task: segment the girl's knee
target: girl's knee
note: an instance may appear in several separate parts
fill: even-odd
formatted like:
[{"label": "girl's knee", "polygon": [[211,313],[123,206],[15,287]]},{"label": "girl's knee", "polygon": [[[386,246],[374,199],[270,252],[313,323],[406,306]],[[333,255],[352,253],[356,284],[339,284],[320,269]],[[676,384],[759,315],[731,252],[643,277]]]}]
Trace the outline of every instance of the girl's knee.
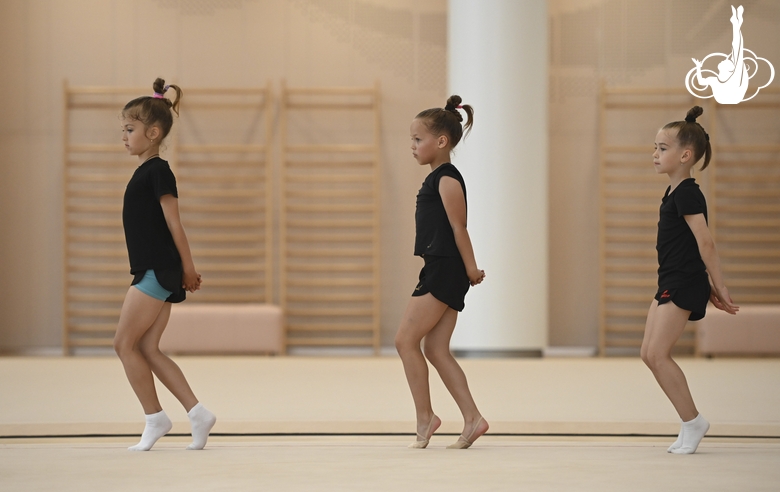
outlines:
[{"label": "girl's knee", "polygon": [[134,345],[134,341],[127,338],[118,334],[114,338],[113,343],[113,347],[115,352],[120,358],[129,352],[133,351]]},{"label": "girl's knee", "polygon": [[641,360],[645,363],[646,366],[650,367],[650,359],[647,351],[643,349],[642,349],[640,353]]},{"label": "girl's knee", "polygon": [[654,370],[662,365],[666,362],[671,359],[670,354],[663,350],[652,347],[647,347],[642,350],[640,354],[643,361],[651,370]]},{"label": "girl's knee", "polygon": [[399,330],[395,338],[395,345],[396,349],[399,354],[408,352],[412,350],[419,349],[420,341],[413,338],[403,333]]},{"label": "girl's knee", "polygon": [[142,355],[147,359],[149,359],[163,355],[159,348],[156,344],[145,343],[141,343],[138,347]]},{"label": "girl's knee", "polygon": [[115,352],[118,356],[122,356],[122,346],[120,342],[118,341],[116,337],[115,337],[113,341],[113,348]]},{"label": "girl's knee", "polygon": [[647,365],[648,365],[648,348],[646,343],[641,344],[640,353],[640,357],[643,362]]},{"label": "girl's knee", "polygon": [[405,337],[401,336],[400,333],[396,334],[395,341],[395,345],[396,349],[399,354],[405,351],[409,345]]},{"label": "girl's knee", "polygon": [[444,361],[448,358],[452,357],[448,347],[444,348],[438,347],[428,343],[424,345],[423,351],[426,358],[435,366]]}]

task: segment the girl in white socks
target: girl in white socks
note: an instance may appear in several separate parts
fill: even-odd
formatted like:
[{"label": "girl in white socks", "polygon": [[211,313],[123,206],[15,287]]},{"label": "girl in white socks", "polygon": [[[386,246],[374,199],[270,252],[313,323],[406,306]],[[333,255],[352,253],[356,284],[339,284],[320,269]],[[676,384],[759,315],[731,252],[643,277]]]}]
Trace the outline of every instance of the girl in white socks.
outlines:
[{"label": "girl in white socks", "polygon": [[[153,95],[139,97],[127,103],[122,112],[122,130],[124,144],[130,155],[138,156],[139,166],[128,183],[124,197],[123,222],[133,282],[125,297],[114,341],[114,347],[123,364],[128,379],[146,414],[146,425],[139,443],[127,449],[139,451],[149,451],[158,439],[170,431],[172,423],[160,406],[152,374],[156,375],[183,405],[191,422],[193,442],[186,449],[203,449],[216,416],[199,403],[179,367],[158,349],[159,342],[170,316],[171,304],[184,301],[187,291],[193,292],[201,287],[201,276],[196,272],[188,242],[179,217],[177,188],[175,178],[167,162],[159,157],[160,144],[170,131],[173,123],[172,111],[177,113],[182,91],[177,85],[167,85],[159,77],[153,84]],[[163,95],[170,87],[177,93],[173,103]]]},{"label": "girl in white socks", "polygon": [[715,307],[735,315],[739,308],[733,303],[723,282],[718,254],[707,226],[707,210],[705,198],[691,174],[693,166],[704,156],[703,170],[709,163],[712,152],[709,137],[696,119],[704,110],[697,106],[688,111],[685,120],[669,123],[658,132],[655,141],[654,163],[657,174],[668,174],[671,182],[662,200],[657,240],[658,262],[658,291],[649,309],[641,351],[641,356],[674,406],[682,421],[678,438],[667,450],[672,454],[693,454],[709,428],[709,424],[696,408],[682,370],[671,358],[672,349],[682,333],[688,320],[698,320],[704,317],[708,299]]}]

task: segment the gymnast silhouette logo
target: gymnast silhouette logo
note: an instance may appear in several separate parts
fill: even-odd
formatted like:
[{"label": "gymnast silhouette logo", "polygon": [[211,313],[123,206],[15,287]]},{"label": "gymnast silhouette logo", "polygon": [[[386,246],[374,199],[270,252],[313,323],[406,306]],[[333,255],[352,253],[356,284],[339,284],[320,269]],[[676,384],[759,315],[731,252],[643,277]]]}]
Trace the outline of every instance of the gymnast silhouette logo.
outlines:
[{"label": "gymnast silhouette logo", "polygon": [[[736,9],[731,5],[732,13],[730,20],[732,27],[732,52],[728,55],[721,53],[712,53],[700,61],[692,59],[696,66],[687,73],[685,81],[687,90],[696,97],[705,98],[714,97],[717,102],[723,104],[736,104],[754,98],[760,90],[767,86],[772,82],[775,72],[771,63],[745,47],[741,30],[744,9],[742,5]],[[745,97],[748,90],[749,81],[758,73],[759,62],[765,62],[769,69],[769,79],[764,85],[757,87],[750,97]],[[702,65],[710,58],[723,58],[717,65],[718,74],[711,70],[702,69]],[[704,95],[708,86],[712,89],[711,95]],[[702,74],[712,74],[706,77]]]}]

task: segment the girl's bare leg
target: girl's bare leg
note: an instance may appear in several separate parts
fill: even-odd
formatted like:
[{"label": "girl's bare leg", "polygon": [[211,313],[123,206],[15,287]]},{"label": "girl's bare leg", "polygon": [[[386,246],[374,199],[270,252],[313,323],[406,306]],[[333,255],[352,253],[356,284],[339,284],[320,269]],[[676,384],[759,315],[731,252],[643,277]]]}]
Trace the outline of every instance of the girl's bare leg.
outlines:
[{"label": "girl's bare leg", "polygon": [[182,404],[188,413],[198,402],[186,379],[177,364],[159,350],[159,342],[168,322],[170,315],[171,303],[165,302],[157,317],[151,326],[142,337],[138,345],[141,353],[156,376]]},{"label": "girl's bare leg", "polygon": [[671,351],[685,328],[690,312],[682,309],[670,302],[660,305],[654,299],[649,312],[641,352],[642,359],[650,369],[664,392],[672,403],[681,419],[687,421],[694,419],[698,414],[689,389],[684,373],[671,357]]},{"label": "girl's bare leg", "polygon": [[436,369],[448,390],[455,400],[464,418],[464,429],[461,437],[470,444],[488,430],[488,424],[482,417],[472,397],[464,372],[450,352],[450,341],[456,324],[458,312],[448,306],[440,320],[426,336],[424,343],[424,354]]},{"label": "girl's bare leg", "polygon": [[432,433],[438,425],[431,426],[435,417],[431,405],[427,363],[422,353],[420,346],[421,341],[433,328],[437,324],[448,307],[429,293],[423,296],[411,297],[403,317],[395,339],[396,348],[402,361],[415,406],[417,422],[417,433],[426,438],[431,438],[426,432]]},{"label": "girl's bare leg", "polygon": [[145,294],[134,287],[130,287],[123,304],[114,340],[114,348],[122,363],[127,377],[144,410],[147,415],[158,413],[162,410],[156,391],[151,369],[139,347],[139,341],[155,322],[164,305],[164,301],[158,300]]},{"label": "girl's bare leg", "polygon": [[682,309],[670,302],[660,305],[654,299],[649,310],[641,352],[641,357],[651,370],[659,384],[677,411],[682,421],[680,433],[676,441],[668,448],[668,452],[679,454],[690,454],[695,452],[701,440],[709,428],[709,424],[699,413],[694,403],[685,377],[681,369],[671,358],[671,350],[683,331],[691,312]]},{"label": "girl's bare leg", "polygon": [[154,323],[162,309],[164,302],[147,295],[134,287],[130,287],[122,307],[114,341],[114,347],[122,362],[128,379],[144,410],[146,423],[140,442],[128,449],[135,451],[149,451],[158,440],[170,431],[172,424],[159,403],[151,370],[139,347],[139,341]]},{"label": "girl's bare leg", "polygon": [[170,318],[171,304],[166,302],[152,326],[144,335],[139,344],[140,349],[154,373],[158,378],[182,404],[187,412],[191,424],[193,440],[187,449],[196,450],[203,449],[206,445],[209,434],[216,421],[216,416],[200,404],[194,394],[181,370],[177,364],[159,350],[159,342]]}]

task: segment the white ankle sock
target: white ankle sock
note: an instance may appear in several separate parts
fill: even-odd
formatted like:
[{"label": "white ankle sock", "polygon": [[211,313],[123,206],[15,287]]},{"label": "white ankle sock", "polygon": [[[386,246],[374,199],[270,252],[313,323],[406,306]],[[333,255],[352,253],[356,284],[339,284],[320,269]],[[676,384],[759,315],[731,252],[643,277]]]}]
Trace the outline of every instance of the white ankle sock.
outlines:
[{"label": "white ankle sock", "polygon": [[682,446],[683,438],[683,434],[684,428],[682,420],[681,419],[681,423],[680,430],[678,436],[676,440],[667,450],[670,454],[673,450],[678,448]]},{"label": "white ankle sock", "polygon": [[705,420],[703,416],[700,414],[694,419],[687,422],[683,422],[682,426],[683,428],[681,432],[682,436],[682,443],[680,447],[672,450],[670,451],[675,454],[691,454],[695,452],[702,439],[708,430],[710,426],[709,422]]},{"label": "white ankle sock", "polygon": [[157,440],[169,432],[172,427],[172,423],[163,410],[157,413],[149,415],[145,415],[146,423],[140,442],[134,446],[128,448],[128,450],[139,451],[147,451],[151,449]]},{"label": "white ankle sock", "polygon": [[186,448],[190,450],[200,450],[205,447],[209,434],[216,421],[215,415],[204,407],[201,403],[197,403],[188,413],[191,425],[193,442]]}]

